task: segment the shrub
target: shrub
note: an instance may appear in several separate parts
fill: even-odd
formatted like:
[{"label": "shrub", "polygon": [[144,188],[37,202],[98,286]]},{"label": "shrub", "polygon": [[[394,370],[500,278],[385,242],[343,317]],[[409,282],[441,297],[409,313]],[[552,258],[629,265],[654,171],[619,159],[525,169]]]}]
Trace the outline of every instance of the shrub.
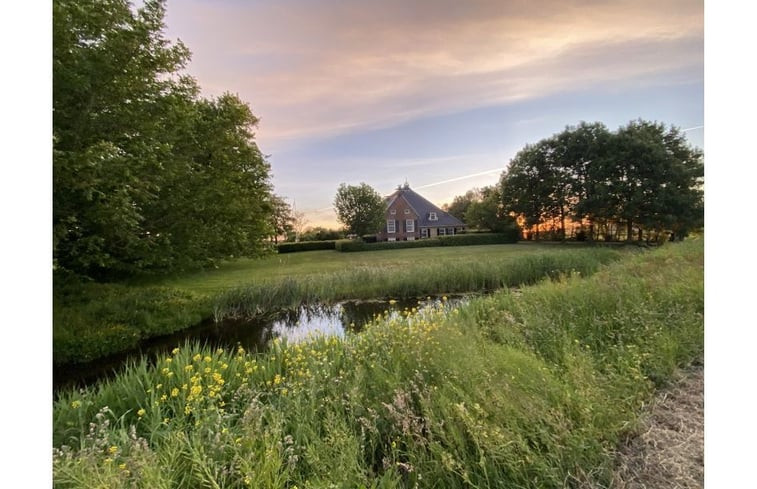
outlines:
[{"label": "shrub", "polygon": [[508,233],[463,234],[448,236],[443,236],[438,238],[441,243],[441,246],[458,246],[477,245],[500,244],[509,244],[517,242],[517,234],[506,232]]},{"label": "shrub", "polygon": [[514,232],[470,234],[462,234],[451,236],[443,236],[436,238],[408,241],[404,241],[369,243],[347,240],[337,241],[335,250],[345,252],[364,251],[373,251],[391,249],[420,248],[425,247],[448,246],[486,245],[491,244],[507,244],[517,242],[517,230]]},{"label": "shrub", "polygon": [[324,241],[310,241],[290,243],[282,243],[277,246],[278,253],[288,253],[318,250],[330,250],[335,249],[336,240],[326,240]]}]

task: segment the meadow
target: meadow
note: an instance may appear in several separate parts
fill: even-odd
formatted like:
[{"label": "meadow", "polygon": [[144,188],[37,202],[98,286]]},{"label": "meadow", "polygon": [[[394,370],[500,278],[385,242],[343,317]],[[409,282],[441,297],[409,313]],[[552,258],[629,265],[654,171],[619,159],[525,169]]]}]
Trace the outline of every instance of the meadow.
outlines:
[{"label": "meadow", "polygon": [[590,275],[570,271],[513,292],[507,289],[471,301],[449,313],[440,311],[378,319],[361,333],[340,339],[319,337],[299,344],[275,343],[269,353],[252,354],[241,349],[212,351],[195,344],[182,345],[152,366],[144,358],[113,379],[88,390],[63,392],[53,406],[54,487],[234,487],[309,488],[342,487],[601,487],[610,480],[616,446],[623,437],[632,436],[642,404],[682,366],[703,360],[703,242],[696,240],[637,254],[627,254]]},{"label": "meadow", "polygon": [[146,339],[188,328],[207,318],[250,317],[283,308],[291,308],[308,303],[355,299],[418,297],[433,294],[476,292],[533,283],[546,277],[573,272],[592,274],[600,265],[620,258],[626,251],[614,248],[591,247],[580,245],[544,245],[526,243],[501,245],[409,249],[346,253],[329,250],[273,255],[260,259],[241,259],[224,263],[217,269],[174,277],[150,278],[115,284],[56,282],[54,289],[54,360],[57,364],[86,361],[133,348]]}]

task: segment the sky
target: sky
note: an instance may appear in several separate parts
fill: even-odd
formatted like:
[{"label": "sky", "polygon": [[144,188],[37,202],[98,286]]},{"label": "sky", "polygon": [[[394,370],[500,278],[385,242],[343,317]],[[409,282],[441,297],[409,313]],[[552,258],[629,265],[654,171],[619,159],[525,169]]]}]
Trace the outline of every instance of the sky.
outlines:
[{"label": "sky", "polygon": [[405,182],[439,206],[472,188],[495,184],[511,158],[523,147],[583,121],[601,121],[612,130],[636,118],[663,122],[684,129],[692,145],[704,149],[704,7],[702,1],[668,0],[425,1],[385,0],[380,1],[302,0],[252,1],[234,0],[168,0],[166,37],[180,40],[194,53],[187,71],[197,79],[206,97],[232,92],[249,104],[257,117],[256,140],[271,165],[274,191],[305,214],[310,226],[339,227],[332,206],[338,184],[367,183],[385,196]]}]

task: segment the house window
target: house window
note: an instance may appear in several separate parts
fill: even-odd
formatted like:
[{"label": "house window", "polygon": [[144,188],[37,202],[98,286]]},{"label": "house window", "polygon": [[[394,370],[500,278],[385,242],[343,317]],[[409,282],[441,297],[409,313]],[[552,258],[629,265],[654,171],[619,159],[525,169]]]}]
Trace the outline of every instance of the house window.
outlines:
[{"label": "house window", "polygon": [[387,233],[392,234],[396,232],[396,227],[395,225],[396,221],[392,219],[388,219],[390,220],[387,220]]},{"label": "house window", "polygon": [[414,225],[414,220],[412,219],[406,219],[406,232],[410,233],[414,233],[415,232]]},{"label": "house window", "polygon": [[404,214],[410,214],[410,209],[405,209],[404,212]]},{"label": "house window", "polygon": [[391,209],[390,211],[390,215],[395,215],[396,213],[396,209]]},{"label": "house window", "polygon": [[407,241],[414,241],[415,239],[415,237],[413,236],[408,236],[407,239]]},{"label": "house window", "polygon": [[438,235],[442,236],[445,235],[446,229],[444,228],[439,228],[438,231]]},{"label": "house window", "polygon": [[432,221],[436,221],[438,220],[436,212],[431,212],[429,215],[429,220]]},{"label": "house window", "polygon": [[424,238],[428,238],[429,236],[429,232],[428,228],[422,228],[421,231],[421,237]]}]

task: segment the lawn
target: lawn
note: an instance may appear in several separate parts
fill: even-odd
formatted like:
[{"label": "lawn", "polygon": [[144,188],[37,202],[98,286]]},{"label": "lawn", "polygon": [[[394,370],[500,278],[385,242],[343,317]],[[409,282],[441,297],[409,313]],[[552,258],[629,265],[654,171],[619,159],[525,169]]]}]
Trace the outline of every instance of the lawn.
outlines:
[{"label": "lawn", "polygon": [[565,245],[529,243],[516,244],[404,249],[346,253],[328,250],[281,254],[276,254],[259,259],[244,258],[224,263],[216,269],[166,278],[135,282],[135,284],[166,286],[203,294],[211,293],[263,280],[273,280],[285,278],[295,278],[340,272],[357,268],[373,268],[387,270],[407,270],[439,263],[460,264],[468,262],[515,260],[527,255],[562,250],[572,250],[588,247],[580,244]]}]

